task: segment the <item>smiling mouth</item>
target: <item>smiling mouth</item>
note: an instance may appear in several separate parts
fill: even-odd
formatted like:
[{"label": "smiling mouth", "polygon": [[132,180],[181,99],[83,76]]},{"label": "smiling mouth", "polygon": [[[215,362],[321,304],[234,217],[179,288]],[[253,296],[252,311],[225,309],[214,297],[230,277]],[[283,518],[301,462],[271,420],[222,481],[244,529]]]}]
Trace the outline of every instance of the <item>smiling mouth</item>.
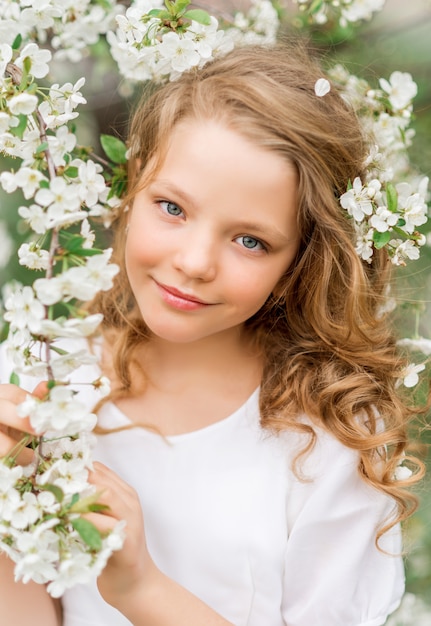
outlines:
[{"label": "smiling mouth", "polygon": [[198,306],[208,306],[211,304],[191,294],[185,293],[173,287],[162,284],[155,281],[160,290],[167,296],[171,296],[179,301],[181,300],[187,303],[194,304]]}]

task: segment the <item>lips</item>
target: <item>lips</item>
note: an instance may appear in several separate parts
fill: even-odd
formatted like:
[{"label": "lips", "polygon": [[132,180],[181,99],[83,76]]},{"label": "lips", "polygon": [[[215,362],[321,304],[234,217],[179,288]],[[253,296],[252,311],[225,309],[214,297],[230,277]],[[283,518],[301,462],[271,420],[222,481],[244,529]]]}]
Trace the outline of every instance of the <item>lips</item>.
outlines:
[{"label": "lips", "polygon": [[175,308],[190,311],[200,309],[211,305],[211,303],[205,301],[192,294],[184,292],[174,287],[160,283],[155,280],[154,281],[164,301]]},{"label": "lips", "polygon": [[172,295],[187,301],[193,302],[205,305],[210,303],[205,302],[205,301],[200,299],[193,295],[185,293],[173,287],[158,283],[160,287]]}]

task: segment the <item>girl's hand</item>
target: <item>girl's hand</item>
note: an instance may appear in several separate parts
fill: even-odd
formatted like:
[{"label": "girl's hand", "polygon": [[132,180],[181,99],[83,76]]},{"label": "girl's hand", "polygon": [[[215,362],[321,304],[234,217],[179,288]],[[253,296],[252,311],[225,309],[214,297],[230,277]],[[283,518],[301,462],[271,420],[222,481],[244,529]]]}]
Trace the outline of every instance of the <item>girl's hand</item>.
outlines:
[{"label": "girl's hand", "polygon": [[122,549],[113,553],[98,580],[99,591],[107,602],[116,606],[120,605],[149,582],[149,579],[156,569],[154,564],[147,550],[141,506],[135,490],[121,479],[111,469],[96,461],[93,465],[94,469],[90,474],[89,481],[95,485],[100,495],[97,502],[110,507],[102,513],[91,513],[84,516],[90,521],[103,533],[113,529],[120,520],[126,520],[125,530],[126,538]]},{"label": "girl's hand", "polygon": [[215,612],[194,595],[161,572],[152,560],[146,545],[142,511],[136,491],[101,463],[94,463],[94,471],[90,476],[90,481],[102,492],[98,501],[111,507],[104,513],[90,514],[85,516],[96,525],[101,532],[112,529],[119,520],[126,520],[126,539],[122,549],[113,553],[98,580],[99,591],[106,602],[114,606],[136,626],[173,626],[203,626],[232,626],[232,624]]},{"label": "girl's hand", "polygon": [[[0,458],[9,455],[25,437],[27,435],[33,436],[34,434],[28,418],[22,418],[17,415],[17,406],[24,401],[29,393],[15,385],[9,384],[0,384]],[[24,447],[17,456],[17,461],[23,465],[29,464],[33,458],[33,453],[31,449]],[[41,399],[45,395],[47,390],[46,383],[43,382],[38,384],[32,394]]]}]

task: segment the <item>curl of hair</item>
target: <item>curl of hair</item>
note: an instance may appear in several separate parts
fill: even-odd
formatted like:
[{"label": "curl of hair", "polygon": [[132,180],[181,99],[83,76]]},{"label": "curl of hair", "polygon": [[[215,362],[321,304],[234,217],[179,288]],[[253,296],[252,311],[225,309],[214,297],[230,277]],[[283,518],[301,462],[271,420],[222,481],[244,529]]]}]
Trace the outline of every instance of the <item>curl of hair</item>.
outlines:
[{"label": "curl of hair", "polygon": [[[314,444],[316,437],[312,424],[327,429],[345,445],[358,451],[360,473],[367,482],[392,497],[396,505],[393,516],[378,530],[377,539],[396,522],[406,519],[417,508],[417,498],[409,489],[423,475],[423,464],[413,456],[405,457],[408,441],[408,424],[418,411],[408,405],[399,390],[397,381],[406,364],[397,352],[394,338],[387,321],[378,314],[390,276],[391,265],[384,251],[376,251],[371,265],[364,263],[355,252],[353,227],[340,207],[338,198],[356,176],[361,176],[367,146],[355,114],[333,87],[325,97],[316,97],[313,86],[323,74],[321,67],[301,47],[284,45],[279,47],[246,47],[237,49],[197,70],[188,71],[178,80],[159,88],[149,97],[145,94],[134,115],[130,130],[129,190],[123,206],[132,205],[137,190],[149,182],[162,162],[174,126],[184,120],[214,120],[239,133],[254,144],[276,153],[295,165],[299,179],[298,204],[298,224],[301,240],[297,256],[262,309],[246,323],[264,353],[265,364],[261,388],[260,405],[262,427],[278,432],[289,428],[309,433],[309,443],[298,455],[294,466]],[[104,314],[105,331],[115,338],[115,369],[122,386],[117,395],[133,393],[132,374],[134,350],[148,339],[148,332],[136,306],[128,281],[123,259],[127,213],[122,211],[117,221],[114,248],[121,269],[112,291],[98,296],[92,307]],[[414,471],[410,479],[398,482],[394,477],[396,467],[406,457]],[[299,417],[304,414],[312,421],[307,423]]]}]

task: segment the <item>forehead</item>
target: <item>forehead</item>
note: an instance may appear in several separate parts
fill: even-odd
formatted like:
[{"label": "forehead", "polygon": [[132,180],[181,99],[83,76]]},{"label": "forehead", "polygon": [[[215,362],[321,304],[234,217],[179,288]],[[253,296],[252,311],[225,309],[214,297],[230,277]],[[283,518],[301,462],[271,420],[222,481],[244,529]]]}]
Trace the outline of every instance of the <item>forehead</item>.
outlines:
[{"label": "forehead", "polygon": [[291,178],[296,176],[296,167],[289,159],[277,151],[262,145],[258,139],[251,138],[249,128],[245,134],[224,121],[212,120],[201,120],[185,119],[174,126],[168,138],[159,145],[156,153],[149,162],[145,169],[151,172],[151,176],[157,176],[161,169],[174,166],[180,169],[189,170],[192,162],[202,168],[215,169],[223,163],[230,164],[230,169],[224,167],[226,175],[230,173],[233,177],[240,177],[243,172],[259,171],[262,167],[266,168],[266,176],[271,183],[271,176],[287,175]]}]

